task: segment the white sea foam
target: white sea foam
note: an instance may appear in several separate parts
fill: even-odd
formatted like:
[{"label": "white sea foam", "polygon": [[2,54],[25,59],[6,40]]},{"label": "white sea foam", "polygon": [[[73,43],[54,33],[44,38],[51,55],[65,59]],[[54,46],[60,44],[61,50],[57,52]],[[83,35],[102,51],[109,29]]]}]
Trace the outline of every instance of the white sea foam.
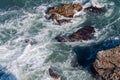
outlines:
[{"label": "white sea foam", "polygon": [[94,6],[99,7],[105,7],[103,6],[107,5],[107,0],[91,0],[91,4]]}]

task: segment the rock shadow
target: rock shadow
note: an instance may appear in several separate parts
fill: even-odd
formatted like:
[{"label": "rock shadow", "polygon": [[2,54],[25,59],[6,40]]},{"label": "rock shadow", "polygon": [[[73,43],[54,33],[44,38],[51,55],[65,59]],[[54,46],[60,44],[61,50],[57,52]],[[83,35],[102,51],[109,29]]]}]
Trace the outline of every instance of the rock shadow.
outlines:
[{"label": "rock shadow", "polygon": [[77,61],[79,64],[80,65],[84,67],[88,67],[92,66],[92,65],[96,58],[97,53],[100,51],[105,50],[116,47],[116,46],[120,45],[120,39],[116,40],[118,39],[114,40],[109,40],[102,42],[101,42],[97,44],[93,44],[89,46],[82,46],[84,47],[77,46],[73,48],[73,50],[76,54]]}]

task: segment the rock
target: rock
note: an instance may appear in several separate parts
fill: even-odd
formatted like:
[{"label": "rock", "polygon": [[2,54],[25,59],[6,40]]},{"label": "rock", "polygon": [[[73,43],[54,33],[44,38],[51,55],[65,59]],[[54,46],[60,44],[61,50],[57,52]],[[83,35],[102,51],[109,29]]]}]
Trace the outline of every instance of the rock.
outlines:
[{"label": "rock", "polygon": [[65,4],[61,6],[53,7],[53,8],[48,10],[46,13],[46,14],[50,15],[49,19],[53,19],[58,20],[61,16],[68,17],[73,17],[75,13],[81,10],[82,8],[83,7],[79,4]]},{"label": "rock", "polygon": [[85,10],[91,12],[95,13],[99,13],[102,12],[102,8],[94,7],[95,6],[92,6],[85,8]]},{"label": "rock", "polygon": [[61,76],[55,69],[51,68],[49,68],[49,74],[52,78],[57,79],[58,79],[62,80],[60,79],[61,77]]},{"label": "rock", "polygon": [[97,57],[97,58],[93,64],[93,68],[94,68],[96,72],[96,76],[103,79],[104,80],[120,80],[120,46],[117,46],[117,47],[107,50],[98,52]]},{"label": "rock", "polygon": [[95,33],[95,31],[94,27],[89,26],[85,26],[85,27],[80,29],[72,34],[67,36],[65,35],[59,35],[54,38],[59,42],[73,42],[82,40],[86,40],[93,39],[91,38],[95,35],[92,33]]},{"label": "rock", "polygon": [[50,15],[48,19],[50,19],[55,20],[53,19],[58,20],[60,17],[58,14],[54,13]]},{"label": "rock", "polygon": [[60,24],[71,22],[71,19],[62,19],[60,20],[56,20],[58,25],[62,25]]}]

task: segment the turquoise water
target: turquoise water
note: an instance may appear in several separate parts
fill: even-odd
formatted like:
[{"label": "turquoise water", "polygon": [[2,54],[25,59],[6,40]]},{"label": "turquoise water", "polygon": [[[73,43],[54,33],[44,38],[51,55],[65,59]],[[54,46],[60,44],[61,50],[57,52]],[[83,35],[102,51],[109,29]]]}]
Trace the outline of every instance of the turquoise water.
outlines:
[{"label": "turquoise water", "polygon": [[[72,67],[71,65],[71,61],[76,60],[78,60],[81,64],[81,62],[87,66],[87,67],[94,61],[96,53],[101,50],[104,50],[115,46],[120,44],[120,4],[119,6],[120,2],[119,0],[0,0],[0,80],[55,80],[49,76],[48,69],[51,67],[58,69],[64,77],[64,79],[62,80],[95,80],[94,76],[92,75],[90,71],[83,67],[82,65],[78,67]],[[65,24],[61,25],[63,26],[55,25],[53,21],[49,21],[45,19],[45,11],[48,9],[46,8],[56,5],[62,3],[77,3],[82,4],[84,8],[92,4],[92,5],[100,7],[104,7],[104,12],[97,14],[88,13],[84,11],[81,11],[81,13],[73,18],[72,23]],[[53,38],[57,35],[61,33],[71,33],[85,26],[86,25],[92,25],[95,27],[96,31],[93,39],[91,40],[86,41],[61,43],[58,42]]]}]

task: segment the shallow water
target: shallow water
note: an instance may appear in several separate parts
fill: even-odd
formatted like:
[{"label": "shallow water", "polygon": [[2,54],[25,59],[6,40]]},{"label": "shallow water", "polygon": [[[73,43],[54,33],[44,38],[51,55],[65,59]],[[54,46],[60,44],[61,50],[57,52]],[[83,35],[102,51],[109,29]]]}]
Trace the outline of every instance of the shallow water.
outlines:
[{"label": "shallow water", "polygon": [[[90,59],[85,58],[90,61],[95,59],[96,52],[100,50],[103,50],[104,45],[108,45],[109,46],[104,48],[108,48],[113,47],[119,44],[120,32],[120,26],[119,28],[120,22],[120,5],[119,7],[120,1],[118,0],[41,0],[37,1],[31,0],[0,0],[0,64],[3,68],[0,67],[0,80],[54,80],[49,75],[48,70],[51,66],[59,70],[64,77],[65,80],[95,80],[95,79],[89,71],[85,69],[81,66],[75,68],[70,66],[71,61],[75,58],[79,60],[80,56],[79,52],[83,51],[84,54],[84,48],[82,51],[82,48],[87,47],[85,50],[89,48],[90,52],[85,52],[89,54],[84,56],[89,58]],[[78,3],[82,4],[84,8],[92,4],[99,7],[104,7],[105,9],[103,13],[97,14],[86,13],[85,11],[81,11],[81,13],[77,16],[73,18],[73,22],[71,23],[65,24],[61,26],[57,25],[54,25],[54,22],[46,20],[44,16],[45,16],[45,12],[47,8],[61,3]],[[93,39],[92,40],[76,42],[68,43],[70,42],[64,43],[60,43],[58,42],[53,38],[57,35],[61,33],[71,33],[85,26],[86,25],[92,25],[96,28],[96,32]],[[5,77],[1,75],[1,70],[5,71],[4,75],[9,76],[9,75],[5,73],[9,73],[10,74],[10,78]],[[85,61],[87,60],[83,60],[83,62]],[[75,50],[77,49],[78,51]],[[89,63],[84,63],[87,64]]]}]

